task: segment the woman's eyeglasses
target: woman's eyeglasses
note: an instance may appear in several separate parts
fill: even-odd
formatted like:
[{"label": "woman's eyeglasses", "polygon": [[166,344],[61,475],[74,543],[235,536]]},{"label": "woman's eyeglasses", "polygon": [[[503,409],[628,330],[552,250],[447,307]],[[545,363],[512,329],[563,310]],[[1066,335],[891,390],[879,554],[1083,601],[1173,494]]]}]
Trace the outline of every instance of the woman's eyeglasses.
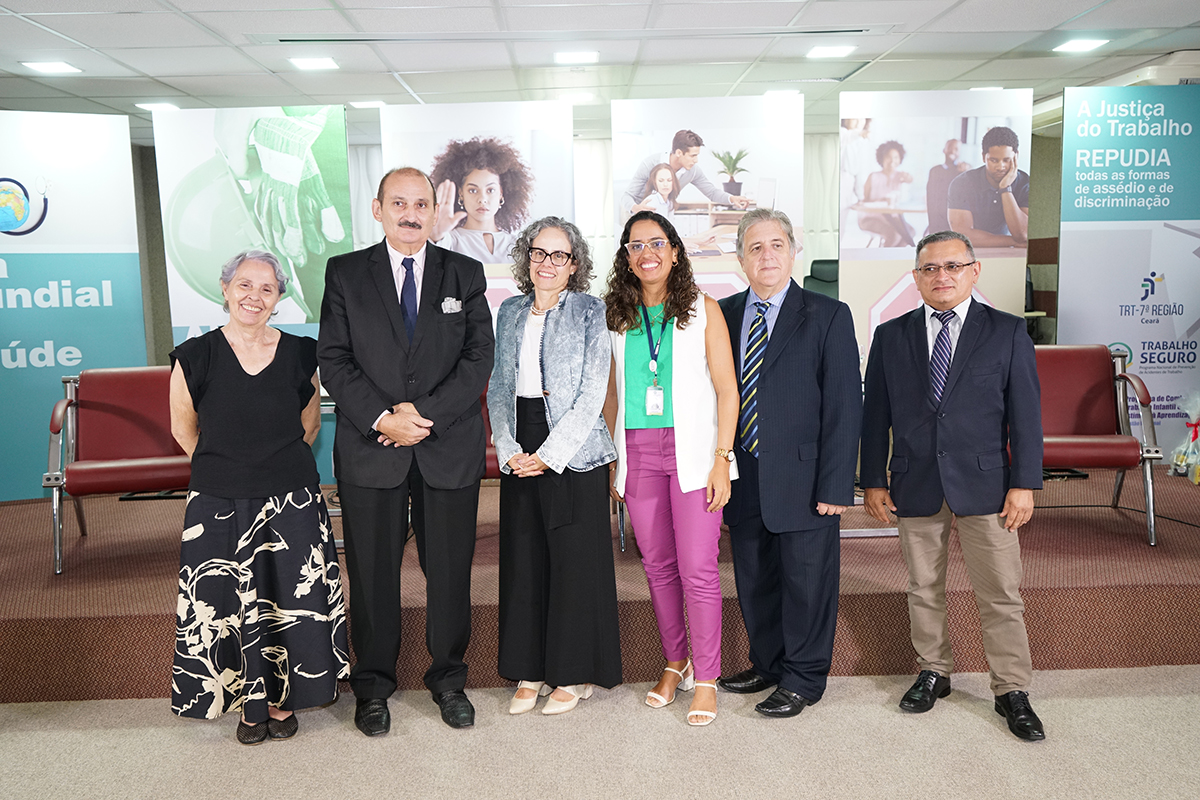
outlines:
[{"label": "woman's eyeglasses", "polygon": [[548,258],[551,264],[558,267],[564,266],[570,262],[573,257],[571,253],[559,251],[548,252],[540,248],[533,247],[529,249],[529,258],[532,263],[542,263]]},{"label": "woman's eyeglasses", "polygon": [[663,239],[655,239],[648,242],[642,242],[632,241],[625,244],[624,246],[630,255],[636,255],[642,252],[644,248],[648,248],[655,253],[661,253],[669,244],[667,240]]}]

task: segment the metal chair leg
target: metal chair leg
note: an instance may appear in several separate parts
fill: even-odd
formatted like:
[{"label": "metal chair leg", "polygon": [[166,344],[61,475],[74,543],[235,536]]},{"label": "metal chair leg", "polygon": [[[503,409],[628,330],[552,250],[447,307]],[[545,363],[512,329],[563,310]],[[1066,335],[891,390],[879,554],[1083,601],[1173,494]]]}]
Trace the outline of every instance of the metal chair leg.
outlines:
[{"label": "metal chair leg", "polygon": [[63,542],[62,519],[62,487],[53,487],[52,492],[52,545],[53,567],[55,575],[63,573]]},{"label": "metal chair leg", "polygon": [[1152,462],[1148,460],[1143,462],[1143,477],[1145,493],[1145,500],[1149,542],[1150,546],[1156,546],[1156,536],[1154,498],[1154,489],[1152,467]]},{"label": "metal chair leg", "polygon": [[80,529],[80,536],[87,536],[87,528],[81,498],[77,496],[72,496],[77,519]]},{"label": "metal chair leg", "polygon": [[1122,493],[1125,476],[1125,470],[1119,470],[1116,475],[1113,497],[1112,498],[1111,507],[1115,509],[1118,507],[1120,497]]}]

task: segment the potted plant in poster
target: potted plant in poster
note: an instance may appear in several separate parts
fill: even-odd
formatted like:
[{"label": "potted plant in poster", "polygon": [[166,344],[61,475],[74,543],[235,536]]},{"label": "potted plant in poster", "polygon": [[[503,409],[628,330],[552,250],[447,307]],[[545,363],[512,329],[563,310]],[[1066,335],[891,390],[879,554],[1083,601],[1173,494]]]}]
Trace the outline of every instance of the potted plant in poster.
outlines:
[{"label": "potted plant in poster", "polygon": [[739,166],[741,162],[749,153],[744,149],[739,149],[735,154],[730,151],[714,151],[713,155],[723,166],[722,172],[729,180],[723,184],[723,189],[731,195],[741,195],[742,182],[734,180],[738,174],[749,171]]}]

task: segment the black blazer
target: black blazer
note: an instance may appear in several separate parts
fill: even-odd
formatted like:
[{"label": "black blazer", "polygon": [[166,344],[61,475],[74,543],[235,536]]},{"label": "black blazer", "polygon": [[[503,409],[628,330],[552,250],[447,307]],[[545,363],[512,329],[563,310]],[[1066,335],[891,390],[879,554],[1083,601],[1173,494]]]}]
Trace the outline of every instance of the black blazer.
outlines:
[{"label": "black blazer", "polygon": [[[383,242],[369,248],[333,257],[328,261],[317,353],[321,380],[338,406],[334,454],[337,479],[369,488],[394,488],[405,479],[415,456],[425,482],[435,489],[465,488],[483,475],[485,438],[480,401],[493,366],[494,338],[482,264],[475,260],[428,243],[414,340],[409,343],[386,246]],[[434,424],[430,436],[413,447],[387,447],[378,443],[372,426],[383,410],[407,401]]]},{"label": "black blazer", "polygon": [[[1009,488],[1041,489],[1043,444],[1040,407],[1040,390],[1033,345],[1024,320],[973,300],[967,312],[940,403],[934,402],[929,369],[929,351],[924,306],[877,327],[867,366],[861,461],[861,486],[888,488],[888,469],[891,474],[891,495],[899,516],[929,516],[938,513],[944,499],[955,514],[971,516],[1000,513]],[[892,436],[892,458],[888,464],[889,428]]]},{"label": "black blazer", "polygon": [[[861,383],[858,351],[851,313],[845,303],[805,290],[792,280],[768,342],[757,391],[759,422],[759,500],[764,526],[774,532],[808,530],[830,525],[832,518],[815,513],[816,502],[847,506],[853,505],[856,460],[861,421]],[[720,301],[732,342],[737,375],[741,375],[741,331],[748,290]],[[742,521],[746,502],[740,481],[733,481],[731,498],[724,511],[725,521],[732,526]]]}]

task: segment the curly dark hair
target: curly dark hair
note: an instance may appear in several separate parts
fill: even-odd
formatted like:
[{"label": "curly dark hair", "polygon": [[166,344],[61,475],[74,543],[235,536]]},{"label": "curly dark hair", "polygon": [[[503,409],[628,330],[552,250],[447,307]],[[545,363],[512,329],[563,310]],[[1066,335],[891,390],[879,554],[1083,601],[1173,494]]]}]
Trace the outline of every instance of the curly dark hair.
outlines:
[{"label": "curly dark hair", "polygon": [[663,162],[656,165],[650,170],[646,185],[643,191],[643,199],[653,194],[658,194],[658,190],[656,184],[656,176],[658,172],[665,168],[670,172],[672,181],[672,188],[665,200],[673,206],[680,192],[680,187],[675,172],[668,163]]},{"label": "curly dark hair", "polygon": [[509,254],[513,260],[512,271],[515,280],[522,294],[530,294],[535,289],[530,276],[531,266],[529,251],[533,242],[540,233],[549,228],[554,228],[563,232],[570,242],[571,252],[577,270],[569,277],[566,287],[566,291],[587,292],[590,287],[593,265],[589,247],[585,237],[573,223],[555,216],[548,216],[530,223],[519,235]]},{"label": "curly dark hair", "polygon": [[527,207],[532,194],[532,178],[517,148],[496,138],[475,137],[467,141],[456,140],[449,142],[444,152],[435,159],[430,179],[435,187],[447,180],[452,181],[459,193],[468,174],[477,169],[482,169],[496,174],[500,180],[503,202],[495,217],[497,227],[510,233],[519,229],[527,215]]},{"label": "curly dark hair", "polygon": [[981,142],[983,155],[986,156],[990,148],[997,146],[1003,147],[1007,146],[1012,148],[1014,152],[1019,152],[1019,138],[1013,130],[1007,127],[1001,126],[997,126],[988,130],[983,137]]},{"label": "curly dark hair", "polygon": [[652,211],[640,211],[629,218],[625,225],[613,263],[604,300],[606,307],[606,320],[609,329],[623,333],[640,329],[642,322],[640,308],[642,301],[642,284],[631,269],[626,245],[629,241],[632,226],[641,221],[655,222],[664,233],[668,242],[678,252],[678,259],[671,268],[667,283],[667,295],[664,306],[664,319],[675,319],[677,328],[684,329],[693,315],[692,308],[699,295],[684,243],[673,226],[666,218]]},{"label": "curly dark hair", "polygon": [[896,150],[902,162],[906,155],[906,151],[903,145],[897,141],[893,140],[889,140],[878,147],[876,153],[877,162],[882,166],[884,158],[889,150]]}]

